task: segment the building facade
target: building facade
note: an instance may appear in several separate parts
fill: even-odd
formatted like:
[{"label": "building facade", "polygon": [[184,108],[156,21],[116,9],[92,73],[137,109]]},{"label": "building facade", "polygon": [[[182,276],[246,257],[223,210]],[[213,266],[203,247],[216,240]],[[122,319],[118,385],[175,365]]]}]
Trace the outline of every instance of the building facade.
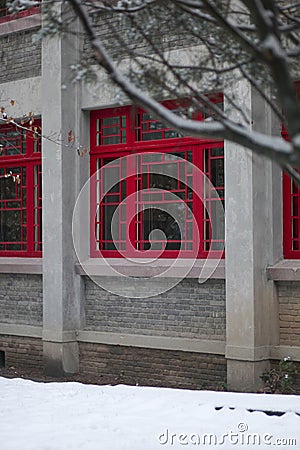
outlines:
[{"label": "building facade", "polygon": [[[16,100],[11,114],[17,119],[30,110],[34,112],[36,132],[20,132],[11,125],[1,124],[0,172],[18,177],[17,182],[11,177],[1,179],[0,293],[0,361],[7,366],[44,368],[46,374],[58,377],[74,373],[95,377],[104,376],[121,382],[192,388],[227,385],[229,389],[251,391],[259,389],[263,371],[287,355],[300,364],[300,336],[299,193],[287,177],[283,180],[281,169],[272,162],[257,156],[231,142],[203,141],[180,137],[145,113],[137,110],[128,103],[116,105],[115,88],[104,73],[100,73],[97,86],[71,82],[73,75],[70,67],[76,63],[83,45],[78,36],[57,36],[40,42],[33,38],[41,26],[41,15],[36,9],[33,14],[0,20],[0,38],[3,54],[0,70],[1,98]],[[206,244],[212,241],[209,230],[196,241],[193,234],[189,235],[189,220],[185,221],[185,250],[178,268],[184,268],[191,251],[195,261],[190,271],[169,290],[169,281],[178,277],[174,271],[155,281],[159,294],[149,297],[144,295],[145,280],[157,272],[157,264],[142,264],[134,258],[136,250],[148,250],[146,236],[156,222],[169,220],[167,214],[141,212],[142,220],[136,218],[133,228],[135,248],[129,253],[125,218],[118,218],[117,247],[108,227],[114,212],[125,197],[136,192],[129,180],[107,193],[105,207],[92,195],[87,200],[96,218],[95,243],[91,238],[89,219],[83,214],[83,222],[75,223],[84,245],[79,263],[74,246],[74,210],[78,197],[90,175],[107,162],[123,176],[133,176],[126,164],[132,154],[142,152],[140,164],[146,166],[149,155],[159,150],[162,155],[160,164],[170,165],[170,154],[192,161],[213,183],[226,206],[226,221],[218,225],[214,240],[217,260],[212,274],[203,284],[198,281],[207,253]],[[282,129],[263,100],[254,93],[247,81],[238,81],[232,88],[241,105],[251,116],[254,130],[280,135]],[[177,257],[180,240],[177,229],[168,235],[166,251],[158,265],[170,266]],[[91,150],[81,158],[75,150],[66,146],[70,129],[81,146]],[[180,194],[185,204],[197,202],[180,184],[165,188],[174,194]],[[204,229],[205,213],[194,203],[196,221]],[[140,181],[142,188],[153,188],[153,180],[144,176]],[[100,256],[105,256],[114,272],[108,271]],[[166,198],[156,197],[156,205],[166,205]],[[225,237],[227,254],[219,254]],[[185,49],[174,48],[180,58]],[[39,129],[43,136],[52,138],[39,139]]]}]

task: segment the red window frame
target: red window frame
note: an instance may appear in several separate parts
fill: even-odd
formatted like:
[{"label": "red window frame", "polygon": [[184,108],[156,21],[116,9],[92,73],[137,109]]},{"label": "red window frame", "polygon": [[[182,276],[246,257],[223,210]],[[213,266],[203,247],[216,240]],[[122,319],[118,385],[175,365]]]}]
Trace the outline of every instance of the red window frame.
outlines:
[{"label": "red window frame", "polygon": [[[210,178],[212,174],[212,165],[221,162],[222,166],[224,157],[222,141],[209,139],[201,140],[190,137],[182,137],[159,122],[149,117],[147,113],[138,108],[129,106],[91,112],[90,121],[91,126],[90,133],[91,140],[90,165],[91,176],[96,173],[98,168],[104,164],[106,160],[112,160],[135,153],[152,154],[184,153],[191,152],[194,164]],[[122,256],[118,249],[109,249],[109,240],[103,239],[105,225],[103,212],[107,203],[97,204],[95,184],[102,182],[96,179],[91,186],[91,204],[90,253],[91,257],[109,257],[116,258]],[[197,210],[196,219],[200,232],[200,245],[196,255],[197,258],[215,257],[220,257],[220,250],[208,251],[211,242],[216,246],[224,244],[224,238],[211,240],[211,230],[209,220],[205,211],[204,206],[198,197],[193,194],[193,210]],[[125,240],[129,238],[134,247],[141,250],[146,241],[136,231],[140,226],[140,220],[137,214],[133,225],[129,226],[129,236],[120,239],[120,250],[126,249]],[[138,176],[126,179],[126,196],[136,193],[140,188]],[[162,258],[175,258],[179,253],[178,249],[165,249],[162,254],[158,253]],[[187,238],[185,250],[180,252],[180,256],[186,258],[195,257],[195,249],[190,249]],[[106,200],[110,194],[117,206],[122,199],[122,189],[121,182],[117,192],[106,195]],[[187,105],[186,101],[177,102],[169,101],[164,103],[169,109],[183,108]],[[215,187],[221,193],[220,197],[224,202],[224,177],[223,185]],[[214,200],[207,198],[208,208],[211,209]],[[214,100],[221,103],[223,99],[221,95],[217,95]],[[119,121],[115,119],[115,127],[110,120],[114,117],[120,117]],[[125,256],[136,256],[136,255],[125,250]],[[100,219],[92,219],[97,216],[97,207],[100,211]],[[201,120],[206,118],[197,113],[196,119]],[[155,250],[151,250],[151,256],[157,256]],[[146,140],[142,140],[142,135],[148,134]],[[120,218],[120,228],[125,223]],[[173,239],[172,244],[179,242]],[[216,149],[214,157],[212,149]],[[156,134],[160,137],[155,140]],[[185,197],[185,203],[189,202]],[[136,120],[140,117],[145,119]]]},{"label": "red window frame", "polygon": [[300,190],[287,174],[283,172],[283,256],[287,259],[300,259]]},{"label": "red window frame", "polygon": [[25,17],[40,13],[41,6],[35,6],[30,8],[17,12],[11,13],[10,13],[8,8],[7,7],[3,8],[0,9],[0,24]]},{"label": "red window frame", "polygon": [[[42,223],[41,214],[42,210],[41,171],[42,166],[41,155],[41,139],[40,135],[41,121],[36,119],[32,130],[21,129],[12,124],[0,125],[0,143],[2,144],[0,158],[0,189],[0,219],[0,256],[23,257],[42,257]],[[9,176],[10,172],[19,179],[15,181]],[[16,226],[14,231],[12,225]]]},{"label": "red window frame", "polygon": [[[300,259],[300,189],[292,179],[283,171],[282,183],[283,215],[283,255],[285,259]],[[282,137],[287,140],[289,139],[287,131],[283,123],[282,125]],[[295,82],[295,86],[298,98],[300,101],[300,81]]]}]

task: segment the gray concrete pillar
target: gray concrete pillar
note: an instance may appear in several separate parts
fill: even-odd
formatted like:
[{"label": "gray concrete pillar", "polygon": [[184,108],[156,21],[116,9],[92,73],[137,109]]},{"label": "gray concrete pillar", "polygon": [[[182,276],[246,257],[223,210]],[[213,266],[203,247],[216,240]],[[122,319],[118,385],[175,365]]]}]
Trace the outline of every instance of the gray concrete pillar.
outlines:
[{"label": "gray concrete pillar", "polygon": [[[71,82],[72,75],[70,69],[70,65],[75,63],[78,54],[76,36],[72,35],[57,36],[43,40],[42,55],[42,118],[43,134],[51,139],[43,138],[43,298],[43,332],[45,371],[48,375],[59,376],[77,371],[79,362],[78,353],[78,345],[76,339],[76,331],[80,329],[82,317],[82,289],[80,277],[76,275],[74,269],[75,257],[72,239],[72,214],[78,191],[78,184],[79,175],[78,171],[79,159],[75,148],[67,148],[68,133],[71,129],[78,138],[80,108],[78,106],[77,85]],[[57,9],[60,14],[60,4]]]},{"label": "gray concrete pillar", "polygon": [[[271,161],[256,155],[235,144],[225,142],[226,228],[226,304],[227,338],[226,347],[228,386],[231,390],[256,391],[261,385],[260,375],[269,365],[269,346],[278,344],[279,334],[276,292],[273,282],[267,280],[266,267],[279,259],[281,255],[281,170]],[[242,109],[249,116],[249,125],[260,132],[271,132],[273,118],[267,105],[251,88],[247,82],[235,83],[234,93]],[[233,115],[239,113],[232,111]]]}]

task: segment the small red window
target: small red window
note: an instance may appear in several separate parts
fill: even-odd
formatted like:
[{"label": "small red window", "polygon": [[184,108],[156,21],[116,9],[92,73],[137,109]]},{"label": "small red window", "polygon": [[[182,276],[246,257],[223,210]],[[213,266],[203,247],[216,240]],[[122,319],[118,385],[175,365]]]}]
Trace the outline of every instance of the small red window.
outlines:
[{"label": "small red window", "polygon": [[12,124],[2,125],[0,129],[0,256],[21,256],[36,257],[41,256],[42,248],[41,210],[42,206],[41,179],[41,154],[40,121],[35,121],[33,131],[20,128]]},{"label": "small red window", "polygon": [[285,258],[298,259],[300,258],[300,190],[294,181],[292,181],[290,177],[284,173],[283,176],[283,233],[284,255]]},{"label": "small red window", "polygon": [[[295,259],[300,259],[300,187],[285,173],[283,173],[283,250],[284,258]],[[282,128],[282,134],[283,138],[288,140],[288,135],[283,123]],[[295,84],[298,94],[298,98],[300,101],[300,82],[296,82]]]},{"label": "small red window", "polygon": [[29,7],[18,12],[11,12],[7,4],[7,0],[0,0],[0,24],[6,22],[24,17],[25,17],[36,14],[40,12],[40,6],[37,6]]},{"label": "small red window", "polygon": [[[199,180],[190,163],[203,172],[214,186],[224,204],[224,154],[222,141],[202,140],[182,136],[155,119],[150,114],[132,107],[91,112],[91,175],[95,174],[91,189],[91,257],[98,257],[102,255],[108,257],[142,257],[144,252],[153,257],[159,256],[170,258],[178,256],[205,258],[208,254],[209,250],[219,257],[224,245],[224,220],[217,207],[217,200],[211,189],[202,194],[203,202],[199,198],[196,187]],[[212,233],[211,217],[217,224]],[[174,108],[175,103],[168,102],[168,106]]]}]

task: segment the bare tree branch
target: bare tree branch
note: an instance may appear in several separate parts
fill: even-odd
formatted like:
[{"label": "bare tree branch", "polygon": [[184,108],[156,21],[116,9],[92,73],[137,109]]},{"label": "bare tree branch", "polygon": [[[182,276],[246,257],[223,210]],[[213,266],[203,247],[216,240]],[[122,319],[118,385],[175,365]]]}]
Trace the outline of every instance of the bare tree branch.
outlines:
[{"label": "bare tree branch", "polygon": [[165,108],[131,83],[126,78],[115,65],[107,53],[103,44],[96,34],[87,11],[82,3],[78,0],[69,0],[76,14],[80,19],[89,38],[98,64],[106,70],[112,80],[134,101],[153,114],[171,127],[191,136],[202,137],[207,137],[217,139],[228,139],[238,144],[243,145],[261,155],[267,156],[276,160],[281,164],[299,164],[299,159],[293,152],[293,148],[291,144],[278,137],[267,137],[263,134],[252,130],[247,126],[235,123],[228,118],[218,122],[198,122],[180,117]]}]

